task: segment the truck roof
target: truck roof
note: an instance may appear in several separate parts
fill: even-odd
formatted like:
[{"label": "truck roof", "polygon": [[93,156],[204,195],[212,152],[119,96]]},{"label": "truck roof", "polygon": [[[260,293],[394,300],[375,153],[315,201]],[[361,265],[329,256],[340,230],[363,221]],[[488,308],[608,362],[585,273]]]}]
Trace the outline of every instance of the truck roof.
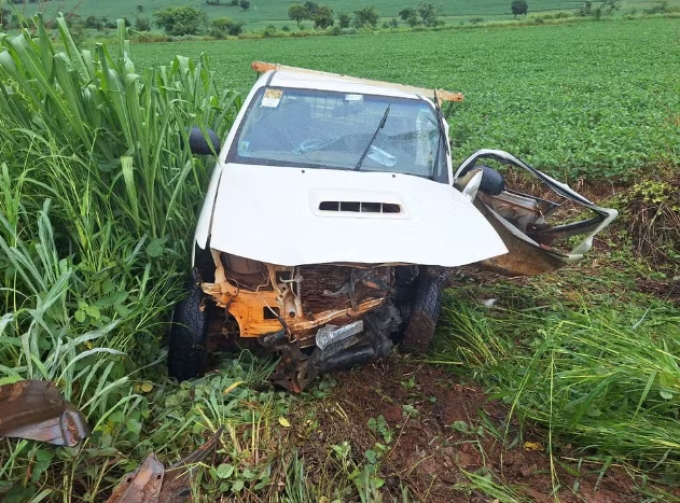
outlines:
[{"label": "truck roof", "polygon": [[464,97],[461,93],[423,88],[354,77],[332,73],[293,67],[271,63],[256,62],[250,66],[259,73],[272,72],[269,85],[288,87],[309,88],[345,92],[355,92],[361,94],[370,94],[400,97],[415,99],[429,99],[435,101],[463,101]]}]

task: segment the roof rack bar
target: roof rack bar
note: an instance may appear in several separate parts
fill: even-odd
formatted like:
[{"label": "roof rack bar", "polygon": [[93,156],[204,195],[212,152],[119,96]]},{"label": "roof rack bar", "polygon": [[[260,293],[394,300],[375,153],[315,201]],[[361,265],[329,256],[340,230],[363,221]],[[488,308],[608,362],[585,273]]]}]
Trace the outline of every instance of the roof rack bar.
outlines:
[{"label": "roof rack bar", "polygon": [[465,99],[463,94],[444,90],[443,89],[437,90],[417,87],[379,81],[354,77],[327,72],[287,66],[274,63],[255,61],[251,64],[251,68],[258,73],[262,73],[273,70],[288,71],[292,72],[305,73],[310,75],[323,76],[345,79],[351,82],[389,87],[403,91],[408,93],[417,94],[436,101],[445,102],[461,102]]}]

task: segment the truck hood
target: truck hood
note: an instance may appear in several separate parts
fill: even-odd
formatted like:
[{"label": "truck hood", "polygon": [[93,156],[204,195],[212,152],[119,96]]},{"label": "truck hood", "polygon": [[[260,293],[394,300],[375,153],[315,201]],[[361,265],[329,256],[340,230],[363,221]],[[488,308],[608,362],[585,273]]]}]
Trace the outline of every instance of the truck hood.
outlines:
[{"label": "truck hood", "polygon": [[210,238],[210,248],[259,261],[286,266],[326,263],[408,263],[452,267],[473,263],[506,253],[507,249],[498,234],[468,198],[450,186],[413,176],[400,174],[320,169],[308,169],[228,164],[218,165],[212,179],[197,228],[196,241],[199,247],[205,248]]}]

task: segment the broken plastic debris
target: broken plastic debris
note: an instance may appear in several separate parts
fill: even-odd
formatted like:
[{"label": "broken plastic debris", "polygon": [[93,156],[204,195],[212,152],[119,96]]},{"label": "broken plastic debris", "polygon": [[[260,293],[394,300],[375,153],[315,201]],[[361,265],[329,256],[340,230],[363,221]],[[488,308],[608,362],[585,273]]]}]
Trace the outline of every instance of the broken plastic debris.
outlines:
[{"label": "broken plastic debris", "polygon": [[0,436],[40,441],[60,446],[74,446],[90,434],[90,429],[83,414],[70,403],[63,398],[52,381],[25,380],[0,386]]},{"label": "broken plastic debris", "polygon": [[486,307],[492,307],[497,303],[498,299],[494,298],[491,298],[487,299],[483,299],[481,303]]}]

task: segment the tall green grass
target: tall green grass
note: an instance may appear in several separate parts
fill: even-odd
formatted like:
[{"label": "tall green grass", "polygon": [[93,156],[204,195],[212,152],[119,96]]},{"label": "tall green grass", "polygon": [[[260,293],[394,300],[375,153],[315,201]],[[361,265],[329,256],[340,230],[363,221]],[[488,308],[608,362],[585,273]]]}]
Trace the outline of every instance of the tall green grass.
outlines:
[{"label": "tall green grass", "polygon": [[[24,30],[19,36],[0,35],[0,145],[2,156],[0,208],[4,223],[1,234],[10,248],[24,238],[30,245],[41,236],[30,216],[52,200],[49,215],[53,228],[54,254],[73,263],[76,288],[72,288],[68,312],[83,327],[121,320],[119,332],[126,332],[131,340],[141,334],[154,335],[154,321],[176,295],[177,277],[188,262],[196,210],[207,184],[208,166],[181,147],[191,126],[212,127],[222,134],[229,128],[241,102],[237,94],[216,87],[206,59],[175,58],[170,65],[137,71],[131,59],[124,24],[119,24],[119,44],[111,50],[99,43],[93,51],[77,48],[62,17],[58,19],[57,41],[45,28],[41,18],[35,18],[35,30]],[[21,275],[15,263],[3,264],[4,293],[1,301],[5,312],[18,309],[31,300],[12,293],[48,288],[35,278],[40,274]]]},{"label": "tall green grass", "polygon": [[222,134],[229,129],[240,105],[240,95],[217,87],[205,56],[194,60],[177,56],[168,64],[140,70],[133,64],[123,22],[118,25],[118,43],[110,48],[98,43],[92,50],[78,48],[60,16],[56,32],[48,31],[39,15],[31,28],[15,36],[0,33],[0,384],[28,378],[53,380],[67,399],[83,410],[95,432],[87,450],[47,448],[33,442],[0,440],[0,500],[4,501],[35,501],[46,498],[63,501],[91,500],[108,484],[106,476],[122,460],[110,459],[112,449],[130,452],[141,445],[162,449],[168,440],[153,446],[141,441],[142,426],[155,420],[149,400],[133,383],[140,379],[153,377],[153,387],[165,381],[158,365],[165,358],[161,345],[167,311],[179,299],[181,280],[188,270],[195,216],[208,180],[210,160],[195,158],[181,146],[187,144],[186,131],[192,126],[210,127]]},{"label": "tall green grass", "polygon": [[647,470],[662,464],[680,469],[680,311],[660,304],[650,311],[635,305],[591,308],[584,303],[580,308],[565,307],[556,298],[550,307],[519,310],[487,309],[462,300],[449,299],[438,354],[439,359],[465,364],[457,367],[483,382],[521,418],[547,425],[550,440],[556,436],[566,438],[586,454],[597,454],[631,462]]}]

